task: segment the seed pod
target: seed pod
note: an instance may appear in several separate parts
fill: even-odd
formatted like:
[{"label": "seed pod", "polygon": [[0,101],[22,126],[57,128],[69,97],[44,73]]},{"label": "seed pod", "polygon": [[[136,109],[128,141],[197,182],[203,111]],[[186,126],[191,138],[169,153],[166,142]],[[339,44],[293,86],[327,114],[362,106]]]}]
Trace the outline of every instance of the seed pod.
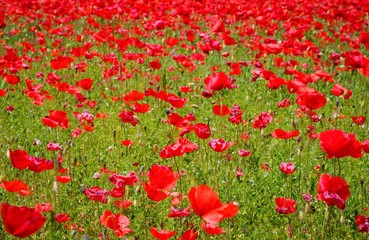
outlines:
[{"label": "seed pod", "polygon": [[53,185],[53,189],[56,194],[57,196],[58,194],[58,185],[57,181],[54,181]]},{"label": "seed pod", "polygon": [[303,221],[304,219],[304,212],[303,211],[299,211],[299,217],[300,221]]}]

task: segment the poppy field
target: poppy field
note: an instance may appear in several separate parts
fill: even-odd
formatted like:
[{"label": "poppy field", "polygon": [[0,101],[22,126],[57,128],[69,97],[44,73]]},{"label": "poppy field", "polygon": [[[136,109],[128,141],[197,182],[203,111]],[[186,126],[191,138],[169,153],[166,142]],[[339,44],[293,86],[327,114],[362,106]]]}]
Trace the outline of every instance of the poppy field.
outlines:
[{"label": "poppy field", "polygon": [[54,1],[26,0],[0,1],[0,239],[193,239],[369,239],[369,132],[367,119],[369,107],[369,0],[282,0],[278,1],[236,0],[194,1],[156,0],[146,1],[124,0],[91,1],[77,0]]}]

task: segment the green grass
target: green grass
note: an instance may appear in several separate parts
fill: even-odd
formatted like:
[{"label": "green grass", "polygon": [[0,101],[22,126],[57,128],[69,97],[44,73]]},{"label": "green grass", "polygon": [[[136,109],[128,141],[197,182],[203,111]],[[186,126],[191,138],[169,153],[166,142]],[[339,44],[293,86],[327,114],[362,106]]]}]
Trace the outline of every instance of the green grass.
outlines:
[{"label": "green grass", "polygon": [[[88,65],[85,72],[77,72],[73,68],[54,71],[50,66],[53,50],[52,41],[61,39],[61,45],[54,50],[61,50],[60,55],[70,55],[69,50],[73,47],[82,45],[75,41],[75,35],[68,37],[48,35],[41,27],[40,31],[46,34],[46,53],[26,51],[25,55],[34,59],[29,70],[22,69],[16,74],[22,80],[18,85],[12,86],[4,82],[0,83],[0,88],[7,89],[7,95],[0,100],[0,180],[22,180],[32,189],[32,195],[25,197],[0,189],[0,201],[13,205],[34,207],[36,203],[50,202],[54,208],[50,212],[42,213],[47,219],[45,226],[29,239],[81,239],[82,235],[96,240],[99,233],[115,238],[114,232],[100,225],[100,218],[105,210],[126,215],[130,220],[133,233],[127,235],[126,239],[150,239],[149,227],[178,231],[175,239],[191,227],[198,229],[200,239],[285,239],[289,237],[287,228],[293,229],[290,237],[297,239],[365,239],[357,230],[355,216],[366,213],[368,198],[366,189],[368,185],[368,155],[358,159],[347,157],[340,160],[340,168],[333,158],[329,160],[319,146],[319,139],[312,140],[307,137],[307,125],[315,125],[317,133],[335,128],[354,133],[361,142],[368,138],[367,122],[360,127],[352,123],[351,116],[368,116],[367,78],[356,71],[337,72],[333,80],[354,92],[349,100],[333,96],[330,91],[334,84],[321,81],[308,85],[326,95],[327,105],[316,111],[322,122],[314,123],[305,115],[298,117],[295,112],[300,107],[295,103],[296,95],[289,94],[284,86],[277,90],[266,88],[267,81],[260,78],[255,82],[251,80],[256,51],[240,43],[233,46],[225,46],[221,52],[211,51],[202,65],[195,62],[197,67],[194,71],[189,71],[173,60],[171,55],[154,57],[146,56],[144,64],[123,59],[115,44],[97,44],[90,34],[85,36],[84,42],[90,41],[94,44],[90,51],[105,55],[113,52],[120,62],[133,76],[124,81],[117,80],[118,74],[105,80],[102,73],[113,65],[96,57],[91,60],[75,58],[74,63],[85,61]],[[149,200],[142,185],[148,180],[146,173],[154,163],[173,167],[173,171],[186,170],[186,175],[181,177],[181,187],[178,182],[174,190],[186,195],[191,188],[205,183],[216,191],[223,203],[238,202],[239,212],[234,218],[223,220],[219,225],[227,232],[218,236],[207,235],[199,225],[201,218],[193,213],[189,218],[168,218],[171,197],[159,202]],[[184,136],[200,146],[198,150],[173,159],[160,159],[159,154],[160,149],[178,140],[180,129],[163,122],[169,110],[184,116],[192,112],[196,117],[196,122],[209,123],[213,139],[221,138],[235,144],[224,153],[216,153],[209,148],[207,140],[198,139],[193,132]],[[46,146],[51,140],[63,146],[63,167],[67,168],[72,179],[69,183],[55,185],[56,170],[35,173],[28,170],[18,170],[11,166],[7,151],[21,149],[27,151],[29,155],[56,161],[58,153],[47,151]],[[129,110],[131,106],[120,101],[114,102],[110,97],[121,97],[133,89],[143,92],[150,87],[167,91],[189,100],[181,109],[171,109],[170,103],[146,96],[142,102],[150,104],[151,111],[144,114],[135,114],[139,121],[136,127],[121,122],[118,115],[123,109]],[[106,204],[89,200],[83,193],[84,188],[94,186],[109,190],[114,187],[108,180],[108,175],[103,173],[99,179],[92,178],[103,167],[124,176],[134,170],[141,180],[134,186],[127,186],[124,199],[132,200],[133,204],[128,209],[120,210],[114,206],[114,199],[110,197]],[[331,220],[327,227],[326,219],[328,208],[324,203],[315,199],[319,175],[325,173],[339,175],[350,185],[351,194],[344,212],[334,207]],[[242,74],[233,76],[238,89],[217,91],[212,98],[203,98],[200,93],[205,89],[203,80],[212,73],[211,67],[219,65],[218,71],[230,72],[226,62],[246,61],[250,65],[242,68]],[[94,109],[86,106],[79,108],[74,95],[59,91],[45,82],[46,74],[54,72],[71,85],[83,78],[94,79],[93,89],[89,92],[81,90],[82,94],[98,104]],[[265,55],[259,59],[267,70],[273,71],[277,76],[292,81],[293,76],[285,74],[283,69],[274,66],[275,57],[309,64],[308,68],[296,67],[299,71],[309,74],[315,73],[313,59],[307,55],[295,56],[281,53],[277,55]],[[305,32],[305,37],[321,48],[322,69],[333,75],[335,69],[329,63],[329,53],[341,51],[350,49],[350,44],[337,42],[325,45],[315,38],[315,29]],[[29,41],[39,48],[34,35],[25,28],[20,28],[20,34],[12,36],[7,34],[18,23],[8,20],[0,41],[17,50],[20,57],[23,53],[20,42]],[[98,112],[108,114],[108,119],[94,119],[94,132],[85,132],[75,139],[69,136],[76,127],[81,127],[72,113],[81,112],[85,109],[96,116]],[[32,79],[50,93],[55,99],[45,101],[44,105],[38,107],[23,93],[26,88],[25,79]],[[227,120],[229,116],[215,116],[212,112],[213,104],[239,105],[244,112],[242,124],[233,124]],[[70,124],[68,129],[52,129],[43,125],[41,118],[47,116],[50,109],[67,111]],[[146,38],[130,31],[133,24],[118,23],[128,29],[130,37],[136,37],[149,44],[163,44],[166,37],[181,37],[180,30],[163,29],[163,37],[156,36],[154,31],[148,32],[153,36]],[[297,211],[289,215],[280,215],[275,210],[275,197],[288,197],[297,201]],[[254,129],[251,124],[260,112],[269,112],[274,114],[272,123],[262,130]],[[295,127],[300,131],[300,137],[286,140],[272,138],[271,134],[277,127],[291,132]],[[68,224],[75,224],[84,231],[67,229],[63,223],[55,222],[54,216],[59,213],[67,213],[72,219]],[[293,162],[297,169],[292,175],[292,189],[289,177],[279,171],[280,162]],[[90,28],[84,17],[72,22],[75,32],[81,34]],[[166,52],[187,55],[202,52],[197,48],[193,51],[178,46],[172,48],[164,47]],[[161,59],[162,67],[159,71],[150,69],[148,63],[155,58]],[[292,104],[289,108],[279,109],[276,104],[286,98],[290,99]],[[13,239],[4,226],[0,223],[0,238]],[[239,149],[251,149],[251,156],[244,158],[236,154]],[[102,25],[115,27],[118,22],[95,18]],[[252,36],[242,37],[232,34],[236,41],[253,42]],[[119,142],[128,138],[135,143],[128,149]],[[256,26],[256,33],[262,39],[266,37],[265,29]],[[178,86],[191,86],[193,93],[181,93]],[[303,193],[311,194],[314,200],[307,204],[302,197]],[[147,54],[145,50],[129,47],[127,52]],[[279,40],[284,40],[284,31],[278,28],[275,37]],[[153,86],[149,83],[156,74],[162,79]],[[237,179],[235,174],[239,166],[244,175]],[[240,138],[242,133],[248,133],[250,137],[247,141]],[[181,41],[186,44],[195,46],[200,37],[193,42]],[[185,207],[191,205],[185,197],[181,206]],[[41,79],[36,78],[37,72],[43,72],[45,77]],[[228,58],[222,57],[222,51],[231,53]],[[209,31],[207,27],[199,22],[202,31]],[[333,118],[335,112],[347,118]],[[271,170],[262,170],[262,164],[267,164]],[[0,51],[0,58],[5,56],[4,46]],[[14,106],[14,112],[4,110],[9,106]],[[320,170],[315,170],[315,165],[321,165]],[[121,38],[120,34],[114,33],[115,38]],[[167,71],[168,67],[173,67],[175,71]],[[227,25],[227,29],[233,30],[232,25]],[[190,27],[183,25],[184,31]],[[36,138],[39,144],[33,144]],[[364,54],[368,51],[361,49]]]}]

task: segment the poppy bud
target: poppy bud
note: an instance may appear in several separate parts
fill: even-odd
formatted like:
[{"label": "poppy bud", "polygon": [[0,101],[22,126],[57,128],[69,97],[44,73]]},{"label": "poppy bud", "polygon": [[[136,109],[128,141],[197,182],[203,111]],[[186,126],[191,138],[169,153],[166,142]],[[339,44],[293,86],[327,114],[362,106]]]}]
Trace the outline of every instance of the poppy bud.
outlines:
[{"label": "poppy bud", "polygon": [[305,205],[305,213],[308,214],[310,213],[311,209],[308,203]]},{"label": "poppy bud", "polygon": [[303,221],[304,217],[304,212],[302,211],[299,212],[299,217],[300,221]]},{"label": "poppy bud", "polygon": [[137,195],[140,191],[140,186],[137,186],[135,190],[135,192]]},{"label": "poppy bud", "polygon": [[53,185],[53,189],[56,194],[57,196],[58,194],[58,186],[57,181],[54,181]]},{"label": "poppy bud", "polygon": [[158,152],[159,150],[159,148],[157,144],[154,144],[153,148],[154,152]]},{"label": "poppy bud", "polygon": [[293,238],[293,230],[291,225],[289,223],[286,228],[289,238]]},{"label": "poppy bud", "polygon": [[325,218],[326,222],[330,222],[330,221],[332,217],[330,213],[331,209],[330,211],[330,207],[328,208],[327,209],[327,210],[325,214]]}]

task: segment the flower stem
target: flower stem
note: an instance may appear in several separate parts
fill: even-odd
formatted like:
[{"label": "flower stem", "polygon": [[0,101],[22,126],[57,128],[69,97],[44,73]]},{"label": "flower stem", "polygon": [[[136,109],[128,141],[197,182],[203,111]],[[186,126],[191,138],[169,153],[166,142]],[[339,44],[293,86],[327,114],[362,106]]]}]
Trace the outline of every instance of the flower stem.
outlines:
[{"label": "flower stem", "polygon": [[290,197],[292,200],[293,196],[293,178],[292,174],[289,174],[289,176],[290,184],[289,182],[290,188]]},{"label": "flower stem", "polygon": [[330,229],[330,224],[332,216],[332,212],[333,208],[332,206],[326,206],[328,207],[327,211],[327,215],[325,221],[323,236],[322,238],[323,240],[326,239],[326,234]]}]

